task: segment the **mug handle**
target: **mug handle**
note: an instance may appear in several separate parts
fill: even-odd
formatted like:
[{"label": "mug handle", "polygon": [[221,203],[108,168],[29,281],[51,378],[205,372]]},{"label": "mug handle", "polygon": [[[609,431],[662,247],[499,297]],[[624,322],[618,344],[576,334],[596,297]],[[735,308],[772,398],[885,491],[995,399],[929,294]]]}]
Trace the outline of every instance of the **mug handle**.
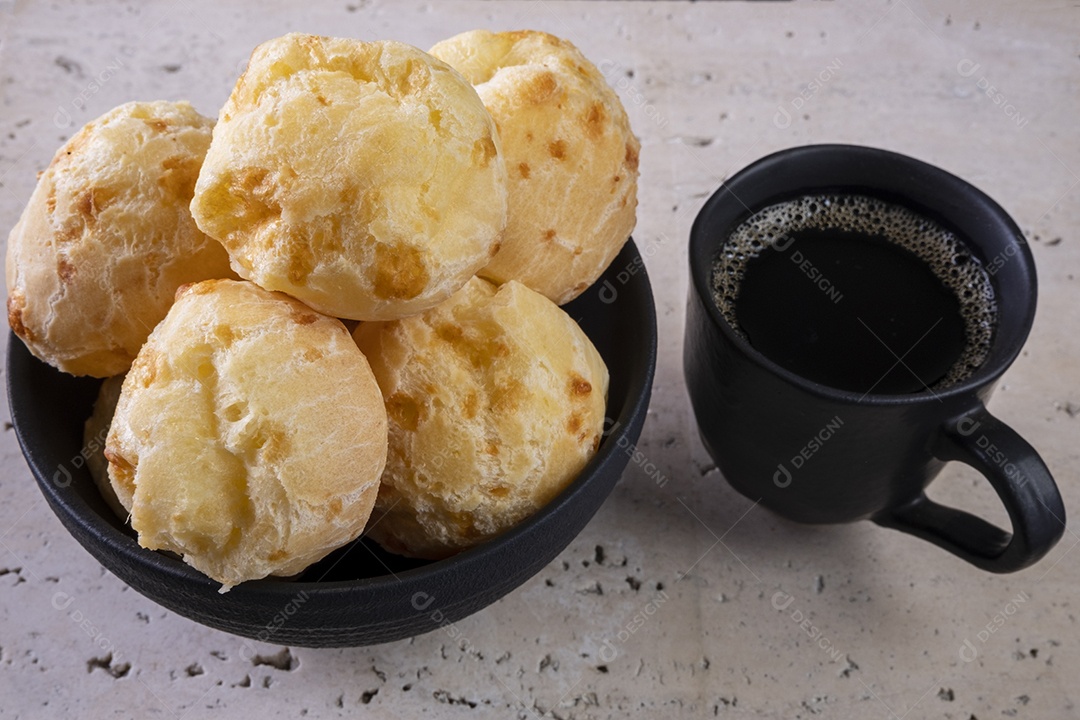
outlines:
[{"label": "mug handle", "polygon": [[967,413],[947,421],[942,427],[933,450],[935,456],[943,461],[957,460],[969,465],[983,474],[1002,500],[1012,524],[1011,534],[974,515],[933,502],[923,493],[905,504],[889,509],[874,517],[875,523],[914,535],[935,544],[984,570],[1000,573],[1017,571],[1039,561],[1058,541],[1065,531],[1065,510],[1057,487],[1048,469],[1033,447],[1008,426],[993,417],[980,402]]}]

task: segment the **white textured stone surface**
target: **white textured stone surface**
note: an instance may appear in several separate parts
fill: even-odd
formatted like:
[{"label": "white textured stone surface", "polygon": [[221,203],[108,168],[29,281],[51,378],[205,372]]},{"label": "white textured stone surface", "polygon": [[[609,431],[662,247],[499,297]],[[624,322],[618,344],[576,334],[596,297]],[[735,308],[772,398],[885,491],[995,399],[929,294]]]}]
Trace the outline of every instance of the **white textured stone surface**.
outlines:
[{"label": "white textured stone surface", "polygon": [[[520,589],[457,627],[474,649],[467,652],[443,632],[375,647],[332,651],[259,646],[271,664],[244,659],[240,640],[173,615],[122,585],[70,538],[41,499],[10,431],[0,437],[0,717],[212,717],[222,710],[247,717],[652,717],[1077,717],[1080,659],[1074,598],[1080,583],[1080,541],[1074,531],[1038,566],[1007,577],[986,574],[921,541],[868,524],[808,528],[785,522],[738,496],[719,478],[697,440],[680,372],[687,236],[693,214],[722,178],[770,151],[810,142],[841,141],[883,146],[928,160],[972,181],[1002,203],[1029,235],[1040,273],[1040,308],[1030,341],[991,402],[991,409],[1034,443],[1055,473],[1071,514],[1080,516],[1080,236],[1080,12],[1075,3],[808,2],[804,3],[488,2],[222,2],[185,0],[73,3],[0,1],[0,227],[6,235],[56,147],[84,122],[127,99],[190,99],[203,113],[215,115],[254,44],[289,30],[403,40],[421,47],[471,27],[544,29],[573,40],[617,82],[643,143],[638,244],[647,251],[662,335],[655,391],[641,447],[668,480],[662,488],[633,464],[593,522],[554,563]],[[934,497],[1004,522],[1000,504],[976,473],[953,466],[932,487]],[[780,590],[795,598],[783,612],[769,601]],[[822,631],[816,642],[798,624],[801,615]],[[972,663],[959,657],[965,639],[978,650]],[[992,83],[1005,101],[998,105],[979,86]],[[111,669],[105,666],[102,636],[114,648]],[[57,592],[73,599],[65,610],[53,609]]]}]

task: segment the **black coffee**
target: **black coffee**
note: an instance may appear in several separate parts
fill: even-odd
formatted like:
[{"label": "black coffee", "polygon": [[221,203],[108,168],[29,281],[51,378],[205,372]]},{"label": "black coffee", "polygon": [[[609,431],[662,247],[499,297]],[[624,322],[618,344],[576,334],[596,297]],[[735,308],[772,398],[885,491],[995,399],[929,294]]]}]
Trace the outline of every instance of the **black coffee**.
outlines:
[{"label": "black coffee", "polygon": [[713,271],[714,299],[730,325],[762,353],[791,372],[831,387],[860,393],[897,394],[941,389],[967,378],[984,360],[993,334],[996,311],[993,290],[986,271],[950,231],[908,209],[872,198],[850,195],[807,196],[765,208],[736,228],[719,252]]}]

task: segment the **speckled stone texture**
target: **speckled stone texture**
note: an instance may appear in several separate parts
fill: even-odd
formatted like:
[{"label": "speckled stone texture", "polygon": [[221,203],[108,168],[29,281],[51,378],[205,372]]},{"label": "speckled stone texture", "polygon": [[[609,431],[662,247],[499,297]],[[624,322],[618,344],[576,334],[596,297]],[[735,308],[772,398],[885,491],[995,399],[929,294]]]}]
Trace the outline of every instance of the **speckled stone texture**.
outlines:
[{"label": "speckled stone texture", "polygon": [[[79,3],[4,1],[0,5],[0,226],[6,236],[56,147],[87,120],[128,99],[190,99],[201,112],[215,115],[256,43],[289,31],[399,39],[421,47],[472,27],[543,29],[570,39],[598,64],[621,94],[642,143],[638,241],[656,290],[661,346],[655,391],[641,444],[645,462],[633,464],[593,522],[554,563],[503,601],[442,631],[378,647],[315,651],[245,641],[176,617],[127,588],[74,543],[47,508],[24,464],[9,424],[0,439],[0,717],[247,717],[511,718],[734,717],[918,718],[1075,718],[1080,657],[1074,596],[1080,581],[1080,536],[1072,528],[1045,561],[1013,576],[987,575],[925,542],[869,524],[809,528],[781,520],[736,494],[719,477],[697,438],[681,374],[687,232],[698,207],[723,178],[768,152],[813,141],[878,145],[927,160],[970,180],[1004,205],[1026,232],[1040,272],[1040,306],[1031,338],[989,406],[1037,447],[1058,479],[1069,512],[1079,518],[1080,468],[1080,138],[1080,12],[1073,3],[767,2],[331,2],[171,0]],[[1004,523],[1005,514],[986,482],[966,468],[951,465],[931,488],[932,497]]]}]

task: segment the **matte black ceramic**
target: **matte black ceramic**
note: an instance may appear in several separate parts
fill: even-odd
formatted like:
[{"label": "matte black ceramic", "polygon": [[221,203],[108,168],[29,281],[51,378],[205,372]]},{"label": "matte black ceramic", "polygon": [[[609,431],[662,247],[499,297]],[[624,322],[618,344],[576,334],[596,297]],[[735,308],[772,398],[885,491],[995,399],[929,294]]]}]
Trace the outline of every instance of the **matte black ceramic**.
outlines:
[{"label": "matte black ceramic", "polygon": [[136,590],[181,615],[234,634],[281,644],[316,647],[369,645],[425,633],[480,610],[522,584],[558,555],[589,521],[618,480],[629,459],[623,448],[637,442],[646,414],[656,360],[656,318],[650,284],[637,249],[631,239],[598,283],[565,308],[587,333],[611,371],[606,426],[610,430],[593,459],[567,489],[535,515],[502,536],[449,559],[436,562],[409,561],[387,553],[363,539],[330,555],[294,581],[264,580],[246,582],[221,595],[219,585],[173,557],[139,548],[132,531],[117,520],[101,498],[82,460],[84,422],[89,415],[101,381],[68,376],[35,359],[13,334],[8,337],[8,393],[12,420],[26,459],[52,509],[72,535],[103,565]]},{"label": "matte black ceramic", "polygon": [[[997,380],[1018,354],[1032,324],[1037,294],[1033,259],[1018,227],[1000,206],[966,181],[922,162],[884,150],[842,145],[798,147],[768,156],[737,173],[707,201],[692,227],[689,252],[691,278],[685,334],[684,371],[702,440],[728,482],[741,493],[787,518],[808,523],[836,523],[865,519],[921,537],[988,571],[1009,572],[1028,566],[1044,556],[1064,533],[1065,512],[1055,482],[1035,450],[1013,430],[990,415],[984,406]],[[970,378],[944,390],[904,395],[865,395],[833,389],[794,375],[762,355],[729,327],[711,297],[711,267],[717,250],[737,225],[760,208],[810,193],[853,192],[904,205],[943,224],[968,242],[974,255],[993,271],[991,280],[998,302],[998,323],[987,360]],[[1012,524],[1012,534],[968,513],[929,501],[923,490],[950,459],[967,463],[985,475],[1004,503]]]}]

